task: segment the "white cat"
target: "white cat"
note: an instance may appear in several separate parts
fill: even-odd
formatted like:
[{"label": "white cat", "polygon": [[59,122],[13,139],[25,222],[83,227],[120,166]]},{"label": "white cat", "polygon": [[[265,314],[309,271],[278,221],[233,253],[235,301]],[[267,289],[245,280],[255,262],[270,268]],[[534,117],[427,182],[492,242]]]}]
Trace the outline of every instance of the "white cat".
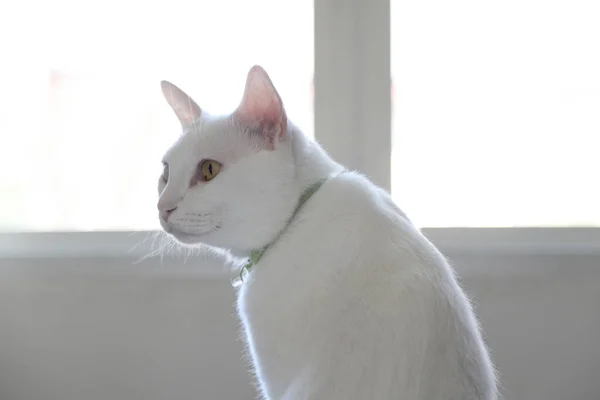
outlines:
[{"label": "white cat", "polygon": [[389,194],[356,172],[346,171],[288,120],[281,99],[266,72],[257,65],[248,74],[244,95],[239,107],[229,116],[208,116],[191,98],[170,82],[162,81],[163,94],[182,124],[183,133],[164,157],[165,171],[160,179],[158,208],[163,229],[187,246],[202,243],[232,250],[236,254],[254,255],[239,289],[238,309],[263,398],[273,400],[495,400],[497,396],[494,370],[469,301],[457,283],[450,265],[392,201]]}]

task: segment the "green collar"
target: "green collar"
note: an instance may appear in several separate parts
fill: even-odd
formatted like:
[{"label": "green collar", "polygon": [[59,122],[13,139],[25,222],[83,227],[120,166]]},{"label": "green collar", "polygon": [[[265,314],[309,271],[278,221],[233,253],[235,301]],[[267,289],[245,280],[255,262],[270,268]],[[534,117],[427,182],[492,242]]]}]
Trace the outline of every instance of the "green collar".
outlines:
[{"label": "green collar", "polygon": [[303,192],[293,213],[283,230],[281,231],[273,241],[260,249],[251,250],[249,259],[242,267],[239,275],[239,279],[234,282],[234,286],[239,286],[244,280],[244,276],[249,273],[253,266],[255,266],[267,250],[281,235],[291,223],[303,206],[312,196],[330,177],[326,177],[319,180],[313,184]]}]

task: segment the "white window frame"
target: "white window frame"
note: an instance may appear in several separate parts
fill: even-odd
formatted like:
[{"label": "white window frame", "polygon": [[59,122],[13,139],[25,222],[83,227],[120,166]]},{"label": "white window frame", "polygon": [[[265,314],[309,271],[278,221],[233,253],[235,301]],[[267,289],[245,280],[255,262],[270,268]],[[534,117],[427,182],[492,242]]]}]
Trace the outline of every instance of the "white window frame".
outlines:
[{"label": "white window frame", "polygon": [[[315,34],[315,137],[334,158],[351,169],[359,171],[388,191],[391,187],[390,9],[390,0],[314,0]],[[445,253],[451,256],[464,254],[565,255],[600,255],[600,228],[423,228],[424,234]],[[102,257],[138,259],[152,252],[151,240],[144,240],[154,232],[53,232],[49,233],[0,233],[0,260],[14,258],[45,258]]]}]

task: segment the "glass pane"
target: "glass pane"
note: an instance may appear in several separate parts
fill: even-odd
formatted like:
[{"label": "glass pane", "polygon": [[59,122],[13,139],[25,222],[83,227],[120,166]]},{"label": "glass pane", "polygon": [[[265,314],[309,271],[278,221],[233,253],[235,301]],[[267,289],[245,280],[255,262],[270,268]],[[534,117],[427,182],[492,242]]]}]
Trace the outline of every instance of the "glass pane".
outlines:
[{"label": "glass pane", "polygon": [[440,0],[411,1],[392,0],[392,73],[394,82],[393,127],[392,193],[396,201],[422,226],[600,226],[599,156],[600,138],[600,4],[597,0],[552,1],[542,0],[514,0],[498,2],[467,0],[448,1]]},{"label": "glass pane", "polygon": [[[313,135],[312,85],[313,63],[313,7],[310,1],[175,0],[140,3],[132,0],[81,2],[70,0],[52,0],[38,6],[43,8],[33,16],[26,1],[0,5],[0,37],[13,39],[3,49],[3,61],[0,65],[2,88],[0,92],[0,193],[0,231],[77,230],[138,230],[158,228],[156,213],[157,185],[162,154],[179,134],[179,123],[161,95],[160,79],[170,80],[195,98],[199,105],[212,113],[231,112],[240,101],[247,72],[254,63],[265,67],[280,92],[290,116],[308,135]],[[293,18],[276,18],[277,15],[293,15]]]}]

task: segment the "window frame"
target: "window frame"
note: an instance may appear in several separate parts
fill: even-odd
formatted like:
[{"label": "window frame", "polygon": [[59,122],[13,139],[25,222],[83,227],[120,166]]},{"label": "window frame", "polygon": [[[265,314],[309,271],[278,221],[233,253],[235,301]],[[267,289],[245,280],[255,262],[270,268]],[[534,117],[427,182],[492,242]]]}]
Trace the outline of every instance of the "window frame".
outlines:
[{"label": "window frame", "polygon": [[[315,88],[314,107],[315,139],[338,161],[350,169],[363,173],[378,185],[387,190],[391,190],[391,123],[390,0],[314,0],[315,52],[314,76]],[[451,254],[578,255],[600,255],[600,228],[545,227],[541,228],[476,228],[454,227],[450,228],[422,228],[423,233],[443,252]],[[153,250],[149,238],[156,233],[149,231],[127,232],[66,232],[0,233],[0,259],[25,258],[120,257],[130,259],[141,259]]]},{"label": "window frame", "polygon": [[[506,256],[513,255],[522,256],[539,255],[544,256],[573,255],[600,256],[600,229],[571,227],[559,228],[537,227],[511,228],[454,228],[424,228],[420,231],[449,258],[460,256]],[[154,240],[157,231],[114,231],[74,232],[55,232],[0,233],[0,259],[49,258],[124,258],[133,262],[140,261],[155,251],[157,246]],[[186,260],[190,257],[187,249],[171,250],[159,255],[161,258]]]}]

